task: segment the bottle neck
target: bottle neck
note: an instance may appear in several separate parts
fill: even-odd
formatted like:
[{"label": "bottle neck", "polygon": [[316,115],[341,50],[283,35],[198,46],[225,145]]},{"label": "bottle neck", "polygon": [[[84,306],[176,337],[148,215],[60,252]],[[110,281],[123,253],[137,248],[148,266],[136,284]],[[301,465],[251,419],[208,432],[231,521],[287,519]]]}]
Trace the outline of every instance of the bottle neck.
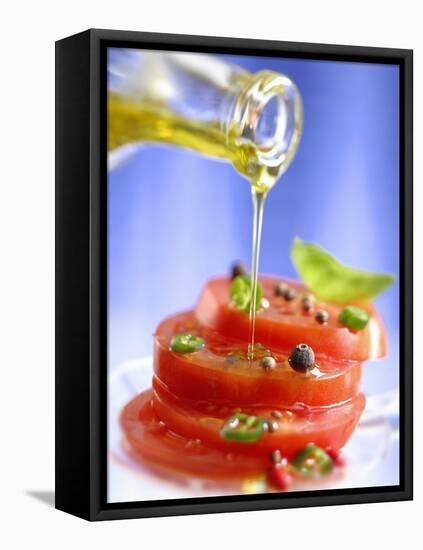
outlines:
[{"label": "bottle neck", "polygon": [[246,154],[239,156],[244,162],[236,167],[242,173],[251,180],[254,186],[265,189],[271,188],[289,165],[296,151],[301,134],[302,126],[302,104],[300,95],[294,83],[284,75],[269,71],[261,71],[251,76],[247,85],[239,94],[227,130],[230,143],[235,147],[244,150]]}]

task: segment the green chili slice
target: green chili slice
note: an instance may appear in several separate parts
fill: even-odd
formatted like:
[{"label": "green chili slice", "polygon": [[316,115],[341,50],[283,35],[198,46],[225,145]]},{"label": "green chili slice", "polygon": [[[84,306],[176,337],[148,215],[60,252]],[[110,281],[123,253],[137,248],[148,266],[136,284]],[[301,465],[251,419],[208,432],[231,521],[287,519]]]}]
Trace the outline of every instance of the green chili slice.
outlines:
[{"label": "green chili slice", "polygon": [[355,330],[360,330],[364,329],[367,325],[369,320],[369,316],[367,312],[363,310],[356,306],[349,305],[343,308],[338,318],[339,322],[343,324],[349,328]]},{"label": "green chili slice", "polygon": [[[238,275],[232,282],[229,290],[230,296],[236,308],[247,313],[250,307],[251,293],[251,277],[244,275]],[[257,282],[255,305],[256,310],[260,308],[263,293],[261,283]]]},{"label": "green chili slice", "polygon": [[238,413],[229,418],[224,424],[221,430],[221,435],[224,439],[246,443],[252,443],[261,438],[264,432],[264,424],[265,420],[263,418],[256,416],[252,416],[242,413]]},{"label": "green chili slice", "polygon": [[193,335],[189,333],[181,333],[173,336],[170,345],[170,350],[182,354],[191,353],[203,348],[205,344],[204,340],[200,337]]},{"label": "green chili slice", "polygon": [[297,453],[292,463],[295,468],[302,474],[307,477],[320,477],[329,474],[333,468],[333,461],[323,449],[313,444],[309,444]]}]

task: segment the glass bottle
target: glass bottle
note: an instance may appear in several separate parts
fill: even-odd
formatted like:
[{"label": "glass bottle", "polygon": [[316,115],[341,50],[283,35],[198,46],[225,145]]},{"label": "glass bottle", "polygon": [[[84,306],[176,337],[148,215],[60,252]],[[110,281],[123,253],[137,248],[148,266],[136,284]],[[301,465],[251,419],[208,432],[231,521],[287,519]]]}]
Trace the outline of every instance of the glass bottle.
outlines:
[{"label": "glass bottle", "polygon": [[295,153],[302,131],[302,103],[297,87],[287,76],[266,70],[252,74],[213,55],[108,48],[108,144],[110,169],[144,142],[168,143],[188,148],[203,154],[231,162],[238,171],[249,180],[256,191],[265,192],[271,188],[288,166]]}]

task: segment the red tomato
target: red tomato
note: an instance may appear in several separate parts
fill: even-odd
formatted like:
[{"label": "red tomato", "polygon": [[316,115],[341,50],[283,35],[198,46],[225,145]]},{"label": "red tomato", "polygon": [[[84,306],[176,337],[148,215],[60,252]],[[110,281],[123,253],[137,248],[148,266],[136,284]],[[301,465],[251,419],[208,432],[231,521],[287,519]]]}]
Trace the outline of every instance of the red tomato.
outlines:
[{"label": "red tomato", "polygon": [[[291,301],[274,295],[274,286],[280,279],[268,277],[260,277],[265,297],[270,303],[269,307],[260,309],[257,313],[255,335],[257,341],[273,350],[289,351],[299,343],[306,343],[318,354],[339,360],[347,360],[364,361],[371,358],[382,357],[386,352],[386,338],[384,326],[374,307],[369,304],[356,304],[369,313],[370,319],[367,327],[360,331],[353,331],[337,322],[342,305],[317,302],[313,310],[324,309],[329,313],[329,321],[326,325],[319,324],[309,312],[304,312],[302,308],[301,296],[308,292],[302,284],[285,281],[297,290],[297,298]],[[196,318],[203,325],[227,337],[248,341],[249,327],[249,317],[247,313],[238,310],[231,304],[229,295],[230,279],[226,277],[221,277],[210,280],[203,291],[196,309]]]},{"label": "red tomato", "polygon": [[[193,405],[179,399],[167,390],[156,377],[153,381],[153,406],[158,418],[172,431],[187,438],[200,440],[204,443],[228,452],[235,452],[267,458],[273,450],[279,449],[286,458],[292,459],[298,451],[311,442],[322,448],[329,447],[339,449],[343,447],[351,435],[358,422],[365,405],[364,395],[360,394],[348,402],[330,407],[315,407],[299,408],[293,411],[279,409],[282,415],[280,419],[276,420],[277,428],[273,433],[267,432],[259,439],[253,443],[229,441],[221,437],[221,430],[225,421],[236,412],[233,408],[199,404]],[[259,407],[243,407],[242,412],[251,415],[271,419],[271,409]]]},{"label": "red tomato", "polygon": [[[245,359],[233,360],[233,354],[246,352],[246,344],[235,340],[229,340],[212,331],[202,328],[191,312],[176,315],[162,322],[156,330],[154,349],[154,369],[156,374],[169,390],[179,397],[190,400],[200,400],[234,407],[246,405],[251,406],[261,405],[290,407],[298,403],[314,406],[322,406],[345,401],[356,395],[359,391],[361,379],[362,365],[354,362],[329,360],[324,358],[317,358],[318,368],[307,374],[296,372],[289,365],[285,354],[276,354],[277,366],[271,370],[265,370],[260,364],[260,360],[249,361]],[[205,347],[201,350],[188,354],[175,353],[168,349],[173,335],[182,332],[190,332],[205,338]]]},{"label": "red tomato", "polygon": [[130,454],[139,461],[146,462],[154,466],[160,466],[175,472],[185,472],[209,479],[241,479],[263,473],[268,463],[268,459],[240,454],[227,452],[204,444],[197,440],[182,437],[171,432],[158,418],[152,406],[152,389],[140,394],[126,405],[121,414],[121,426],[129,447]]}]

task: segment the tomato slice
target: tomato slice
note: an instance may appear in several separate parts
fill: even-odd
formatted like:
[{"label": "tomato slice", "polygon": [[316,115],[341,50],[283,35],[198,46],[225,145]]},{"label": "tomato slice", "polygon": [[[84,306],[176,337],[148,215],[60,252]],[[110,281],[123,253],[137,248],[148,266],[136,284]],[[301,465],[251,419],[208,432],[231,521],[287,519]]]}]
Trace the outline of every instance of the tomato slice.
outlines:
[{"label": "tomato slice", "polygon": [[129,447],[129,452],[136,460],[177,472],[184,472],[200,476],[209,479],[241,479],[263,473],[268,465],[268,459],[254,456],[246,456],[241,453],[229,453],[221,449],[211,447],[198,440],[183,437],[171,432],[158,417],[153,407],[152,400],[153,390],[149,390],[140,394],[127,404],[122,411],[120,419],[122,429]]},{"label": "tomato slice", "polygon": [[[315,353],[339,360],[350,360],[361,361],[384,356],[386,352],[386,336],[383,322],[371,304],[355,304],[367,311],[371,318],[365,330],[353,331],[338,323],[337,319],[343,306],[330,303],[316,302],[314,310],[323,309],[329,313],[329,322],[324,325],[318,323],[310,312],[305,312],[302,307],[301,298],[308,291],[303,285],[290,281],[284,281],[297,290],[297,297],[290,301],[274,295],[274,285],[282,280],[272,277],[264,276],[259,278],[263,288],[263,296],[269,303],[269,307],[258,309],[256,320],[255,336],[257,341],[273,350],[289,352],[297,343],[305,343],[312,347]],[[247,341],[249,332],[249,317],[247,313],[239,311],[231,304],[229,295],[230,279],[225,277],[211,279],[204,288],[195,311],[199,323],[227,337]]]},{"label": "tomato slice", "polygon": [[[157,414],[157,399],[153,402],[153,391],[149,390],[140,394],[127,404],[122,411],[120,421],[130,453],[136,460],[177,473],[184,472],[210,479],[223,479],[230,480],[243,479],[263,474],[269,468],[269,456],[263,448],[257,455],[253,450],[255,443],[248,452],[245,444],[233,444],[229,447],[211,445],[199,439],[177,434],[169,428]],[[315,444],[327,445],[338,445],[347,440],[355,425],[364,406],[364,397],[360,395],[344,415],[349,421],[344,423],[335,421],[334,414],[325,429],[322,421],[315,420],[322,429],[320,435],[316,429],[313,435],[318,438]],[[183,429],[187,434],[191,427],[191,423],[196,422],[197,417],[187,417]],[[286,437],[286,443],[290,445],[282,452],[292,455],[294,447],[293,439]],[[301,445],[308,437],[296,435],[295,445]],[[178,409],[172,418],[173,422],[181,421]],[[302,433],[312,436],[312,429]],[[198,429],[201,424],[196,424],[196,431]],[[169,405],[166,410],[171,413]],[[213,431],[209,425],[209,433]],[[298,423],[293,421],[293,427]],[[273,445],[268,446],[274,450]]]},{"label": "tomato slice", "polygon": [[[279,407],[292,407],[299,402],[311,406],[323,406],[345,401],[357,395],[360,387],[362,368],[360,363],[348,361],[335,361],[322,357],[317,359],[318,367],[308,374],[304,374],[294,371],[289,365],[286,354],[276,353],[277,366],[271,370],[264,369],[260,364],[260,358],[250,361],[236,356],[246,354],[246,344],[236,340],[226,338],[201,326],[192,311],[173,316],[162,322],[156,330],[154,349],[154,371],[157,376],[174,395],[190,400],[198,400],[234,407],[246,405],[251,406],[265,405]],[[176,334],[186,332],[201,336],[205,341],[204,348],[193,353],[184,354],[173,352],[169,348],[172,337]]]},{"label": "tomato slice", "polygon": [[[266,458],[273,450],[278,449],[289,459],[311,442],[322,448],[331,447],[337,449],[343,448],[358,422],[365,405],[364,394],[358,394],[355,398],[344,403],[329,407],[298,407],[294,410],[277,410],[282,415],[277,422],[277,428],[273,433],[267,432],[254,443],[229,441],[222,437],[221,432],[224,422],[238,410],[199,403],[188,403],[174,396],[156,377],[153,381],[153,404],[156,414],[171,431],[188,438],[199,439],[205,443],[229,452],[240,452]],[[244,407],[241,412],[271,420],[272,409],[260,407]]]}]

